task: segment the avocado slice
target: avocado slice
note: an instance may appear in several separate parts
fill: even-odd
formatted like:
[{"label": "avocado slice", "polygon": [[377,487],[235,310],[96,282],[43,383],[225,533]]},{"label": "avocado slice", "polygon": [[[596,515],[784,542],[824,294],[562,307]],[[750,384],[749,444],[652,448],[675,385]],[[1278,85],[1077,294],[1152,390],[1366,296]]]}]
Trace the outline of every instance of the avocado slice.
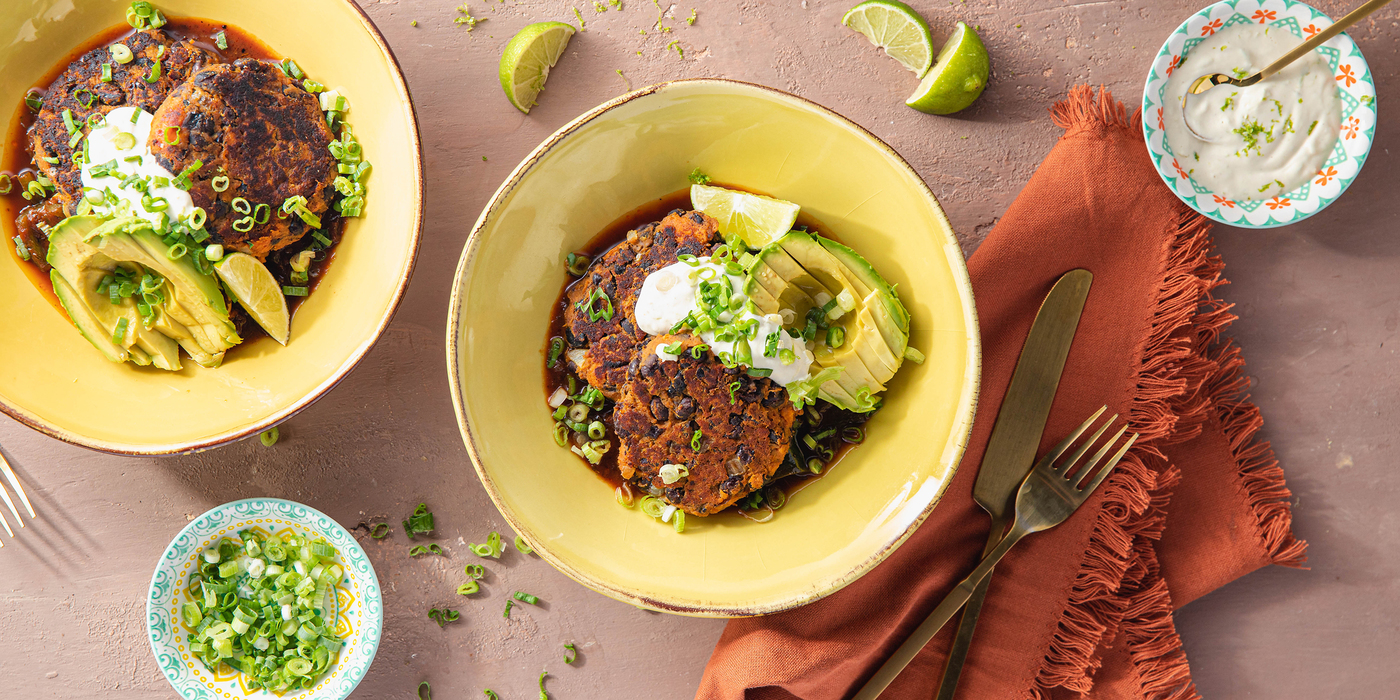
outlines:
[{"label": "avocado slice", "polygon": [[778,314],[782,308],[778,300],[756,279],[752,276],[747,276],[742,292],[752,301],[762,314]]},{"label": "avocado slice", "polygon": [[834,257],[818,242],[818,238],[801,231],[792,231],[777,242],[788,255],[808,273],[822,283],[833,297],[844,289],[851,289],[854,296],[861,300],[869,294],[870,288],[857,277],[849,274],[847,268]]},{"label": "avocado slice", "polygon": [[[112,304],[109,297],[98,295],[96,291],[105,276],[116,270],[122,264],[84,240],[103,224],[99,217],[83,216],[67,218],[51,231],[48,260],[53,268],[51,275],[55,291],[69,316],[85,337],[107,357],[119,361],[129,360],[143,366],[154,364],[161,369],[177,370],[181,367],[175,342],[157,331],[144,327],[140,313],[131,299],[124,299],[117,305]],[[127,319],[127,329],[122,344],[112,341],[113,333],[122,318]]]},{"label": "avocado slice", "polygon": [[228,308],[217,280],[211,275],[200,273],[187,255],[171,260],[171,248],[141,219],[133,217],[109,221],[91,233],[89,238],[98,250],[113,259],[135,262],[163,277],[166,281],[166,310],[173,320],[187,328],[190,336],[203,351],[198,355],[190,354],[203,366],[216,366],[224,351],[242,341],[228,317]]},{"label": "avocado slice", "polygon": [[[882,333],[897,355],[903,354],[903,346],[907,345],[910,317],[893,287],[860,255],[850,248],[832,240],[816,236],[817,242],[837,261],[843,265],[852,281],[862,283],[871,290],[884,292],[882,299],[888,319],[893,325],[888,327],[882,320],[881,327]],[[889,331],[894,329],[904,337],[903,341],[895,342],[891,337]],[[876,321],[881,320],[877,315]]]},{"label": "avocado slice", "polygon": [[50,275],[55,295],[80,333],[108,359],[114,362],[124,362],[131,357],[126,349],[112,342],[110,332],[105,329],[78,293],[55,268]]}]

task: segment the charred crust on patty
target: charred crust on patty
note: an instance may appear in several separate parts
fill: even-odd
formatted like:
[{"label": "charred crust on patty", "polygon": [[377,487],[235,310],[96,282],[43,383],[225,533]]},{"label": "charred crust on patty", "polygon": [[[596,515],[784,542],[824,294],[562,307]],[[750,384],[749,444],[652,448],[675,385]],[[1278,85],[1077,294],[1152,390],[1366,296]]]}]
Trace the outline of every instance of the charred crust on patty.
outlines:
[{"label": "charred crust on patty", "polygon": [[[328,149],[333,137],[316,98],[274,64],[244,58],[233,63],[213,65],[199,71],[174,91],[156,112],[151,134],[163,134],[169,128],[178,128],[184,137],[174,144],[152,137],[152,151],[158,163],[175,174],[199,161],[203,166],[193,175],[190,193],[196,206],[204,208],[208,216],[205,228],[216,242],[266,261],[269,254],[297,242],[313,229],[297,215],[282,216],[281,207],[288,198],[305,197],[307,210],[323,218],[322,229],[333,197],[337,162]],[[234,229],[234,223],[248,214],[233,210],[231,202],[241,196],[253,205],[267,204],[271,210],[268,220],[243,233]],[[227,190],[215,192],[212,182],[217,177],[229,178]]]},{"label": "charred crust on patty", "polygon": [[[136,31],[121,41],[133,53],[133,60],[125,64],[116,63],[106,45],[92,50],[73,61],[49,87],[43,99],[43,106],[29,132],[35,162],[40,170],[57,188],[56,196],[70,214],[82,192],[81,171],[73,156],[83,148],[81,142],[72,148],[63,113],[67,109],[84,134],[88,131],[87,120],[92,114],[106,114],[119,107],[137,107],[149,113],[156,112],[168,95],[204,65],[218,59],[189,41],[177,40],[160,30]],[[110,63],[112,79],[109,83],[102,80],[102,66]],[[161,66],[159,78],[148,81],[158,60]]]},{"label": "charred crust on patty", "polygon": [[[764,485],[782,464],[790,447],[795,414],[784,388],[770,379],[751,377],[736,368],[726,368],[708,348],[695,358],[690,350],[704,343],[695,337],[661,335],[642,345],[635,371],[626,381],[612,418],[619,442],[618,465],[621,476],[645,490],[658,489],[669,503],[692,515],[705,516],[719,512]],[[659,473],[667,463],[684,464],[690,474],[675,483],[665,484]],[[677,361],[663,361],[656,354],[656,347],[678,342],[683,346]]]},{"label": "charred crust on patty", "polygon": [[[564,319],[564,335],[573,348],[587,348],[584,361],[575,367],[581,378],[600,389],[606,397],[616,400],[626,376],[626,369],[647,337],[633,322],[636,302],[646,278],[653,272],[673,263],[683,254],[706,256],[722,242],[716,221],[703,213],[674,210],[661,221],[643,226],[628,233],[627,237],[593,262],[582,277],[568,290]],[[609,297],[613,310],[611,318],[591,317],[578,305],[593,296],[594,290],[600,290]]]}]

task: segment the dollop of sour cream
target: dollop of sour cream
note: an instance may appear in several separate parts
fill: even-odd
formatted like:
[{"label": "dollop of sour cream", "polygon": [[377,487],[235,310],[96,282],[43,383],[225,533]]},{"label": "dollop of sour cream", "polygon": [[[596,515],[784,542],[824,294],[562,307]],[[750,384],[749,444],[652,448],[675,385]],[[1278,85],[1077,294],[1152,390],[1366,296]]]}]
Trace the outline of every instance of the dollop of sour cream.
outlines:
[{"label": "dollop of sour cream", "polygon": [[[709,282],[727,281],[735,295],[742,293],[746,277],[727,274],[723,267],[710,263],[709,257],[701,257],[694,266],[681,261],[651,273],[644,282],[634,309],[636,325],[650,335],[667,334],[679,322],[698,309],[696,293],[699,282],[698,270],[712,269],[715,275]],[[773,370],[768,378],[783,386],[808,378],[814,358],[804,343],[783,331],[781,318],[775,314],[761,315],[742,310],[732,314],[722,314],[720,319],[726,323],[753,319],[758,323],[753,338],[741,339],[730,342],[716,340],[714,330],[698,335],[716,353],[733,353],[737,342],[749,343],[754,368]],[[792,351],[796,359],[790,364],[783,364],[778,356],[764,357],[767,338],[774,333],[778,334],[778,350],[786,349]],[[661,346],[655,354],[664,361],[675,361],[679,356],[666,354]]]},{"label": "dollop of sour cream", "polygon": [[[1334,77],[1326,60],[1314,50],[1270,78],[1245,88],[1222,85],[1186,99],[1187,88],[1199,76],[1218,72],[1242,78],[1262,68],[1295,47],[1299,39],[1283,28],[1241,23],[1221,30],[1194,47],[1166,84],[1162,122],[1176,162],[1194,181],[1233,201],[1268,199],[1301,186],[1317,173],[1331,153],[1340,130],[1341,106]],[[1183,120],[1183,115],[1204,139],[1194,136]]]},{"label": "dollop of sour cream", "polygon": [[[140,216],[159,226],[164,215],[166,222],[188,219],[195,208],[190,194],[172,185],[176,176],[160,165],[150,151],[149,142],[153,115],[135,107],[120,107],[108,113],[102,123],[92,129],[86,138],[87,161],[81,167],[81,178],[85,197],[96,213],[104,215],[121,214]],[[105,170],[114,162],[116,167],[108,175],[94,175],[94,168]],[[149,210],[147,206],[159,208],[161,199],[167,204],[163,210]],[[146,191],[142,192],[137,182],[145,183]]]}]

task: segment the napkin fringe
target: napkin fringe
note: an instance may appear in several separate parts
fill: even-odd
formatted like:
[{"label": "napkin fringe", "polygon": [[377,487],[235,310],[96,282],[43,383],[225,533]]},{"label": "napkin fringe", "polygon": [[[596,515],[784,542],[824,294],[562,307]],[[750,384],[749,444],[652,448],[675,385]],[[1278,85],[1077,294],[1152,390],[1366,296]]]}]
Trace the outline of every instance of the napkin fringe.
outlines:
[{"label": "napkin fringe", "polygon": [[1231,341],[1225,341],[1215,353],[1220,369],[1212,393],[1222,397],[1215,406],[1215,417],[1220,423],[1238,468],[1247,503],[1256,517],[1260,534],[1272,564],[1305,569],[1307,543],[1295,537],[1292,529],[1291,492],[1285,485],[1284,473],[1268,441],[1260,439],[1258,434],[1263,424],[1262,412],[1248,398],[1249,379],[1242,372],[1244,362],[1239,348]]},{"label": "napkin fringe", "polygon": [[[1232,319],[1225,304],[1216,302],[1209,293],[1222,284],[1223,261],[1210,255],[1209,220],[1193,213],[1177,220],[1162,257],[1163,279],[1153,309],[1127,419],[1140,438],[1105,485],[1102,505],[1069,600],[1028,695],[1032,700],[1050,700],[1056,687],[1082,694],[1091,692],[1094,675],[1103,663],[1097,649],[1119,635],[1128,648],[1134,673],[1148,698],[1155,700],[1193,700],[1197,697],[1184,653],[1172,623],[1170,599],[1152,547],[1165,528],[1165,507],[1181,473],[1167,461],[1161,447],[1199,435],[1219,396],[1210,390],[1221,364],[1205,350]],[[1051,109],[1055,123],[1065,129],[1119,129],[1135,135],[1140,112],[1129,118],[1125,108],[1102,86],[1097,94],[1087,86],[1078,86]]]}]

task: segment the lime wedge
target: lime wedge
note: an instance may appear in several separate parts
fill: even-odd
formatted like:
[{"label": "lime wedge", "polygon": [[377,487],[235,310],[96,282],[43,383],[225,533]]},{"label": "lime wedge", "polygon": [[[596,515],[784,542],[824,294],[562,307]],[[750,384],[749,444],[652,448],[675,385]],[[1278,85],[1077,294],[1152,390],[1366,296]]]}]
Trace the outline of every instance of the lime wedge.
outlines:
[{"label": "lime wedge", "polygon": [[915,93],[906,101],[907,105],[920,111],[932,114],[950,114],[961,110],[971,105],[983,91],[989,78],[990,60],[985,47],[976,33],[963,22],[958,22],[954,31],[938,54],[936,63],[922,81]]},{"label": "lime wedge", "polygon": [[692,185],[691,190],[692,207],[717,220],[720,232],[728,240],[738,237],[751,248],[760,248],[788,233],[792,228],[800,208],[797,204],[769,197],[704,185]]},{"label": "lime wedge", "polygon": [[500,83],[507,97],[516,108],[526,114],[536,103],[536,98],[543,89],[550,70],[561,56],[575,31],[573,26],[560,22],[541,22],[526,26],[515,35],[507,45],[501,58],[499,72]]},{"label": "lime wedge", "polygon": [[238,302],[261,327],[278,343],[286,345],[289,335],[289,314],[282,288],[269,270],[257,259],[245,253],[234,252],[228,254],[213,266],[215,271],[226,287]]},{"label": "lime wedge", "polygon": [[863,35],[919,77],[923,77],[933,63],[934,55],[930,26],[914,9],[896,0],[868,0],[847,11],[842,20],[843,25]]}]

